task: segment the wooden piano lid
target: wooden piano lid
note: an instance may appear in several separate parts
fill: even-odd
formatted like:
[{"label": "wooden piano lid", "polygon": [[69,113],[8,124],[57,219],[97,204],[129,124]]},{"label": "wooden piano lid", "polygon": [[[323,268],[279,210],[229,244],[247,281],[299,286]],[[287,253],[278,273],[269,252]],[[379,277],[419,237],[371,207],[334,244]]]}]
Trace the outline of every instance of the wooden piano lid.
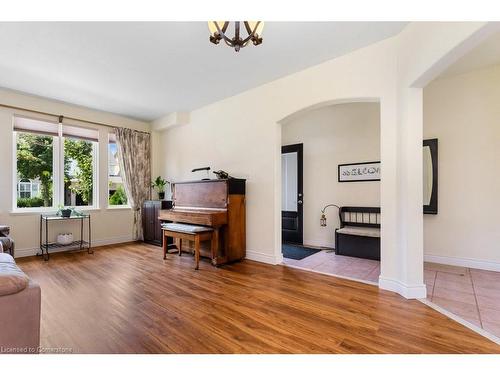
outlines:
[{"label": "wooden piano lid", "polygon": [[204,208],[207,209],[226,209],[228,204],[228,194],[245,194],[245,179],[232,179],[223,179],[203,180],[180,182],[173,183],[173,201],[175,207]]}]

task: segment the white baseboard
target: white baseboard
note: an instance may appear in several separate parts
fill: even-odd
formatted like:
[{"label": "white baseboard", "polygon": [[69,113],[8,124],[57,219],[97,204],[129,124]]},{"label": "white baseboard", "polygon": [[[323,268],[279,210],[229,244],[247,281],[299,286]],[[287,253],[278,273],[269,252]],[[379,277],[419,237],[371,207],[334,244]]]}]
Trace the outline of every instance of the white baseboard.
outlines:
[{"label": "white baseboard", "polygon": [[465,258],[454,257],[431,255],[433,254],[425,254],[424,257],[424,261],[429,262],[462,267],[473,268],[485,270],[494,271],[500,272],[500,262],[495,262],[477,259]]},{"label": "white baseboard", "polygon": [[379,288],[382,289],[395,292],[399,294],[408,299],[419,299],[426,298],[427,294],[426,288],[425,284],[417,285],[409,285],[405,284],[398,280],[387,278],[380,276],[379,279]]},{"label": "white baseboard", "polygon": [[246,252],[246,257],[244,258],[255,261],[274,265],[279,264],[282,262],[282,256],[280,260],[275,255],[271,255],[264,253],[248,250]]},{"label": "white baseboard", "polygon": [[[133,241],[133,237],[131,236],[126,236],[114,237],[102,239],[97,239],[92,241],[92,247],[102,246],[107,245],[129,242]],[[18,258],[37,255],[36,254],[40,251],[39,246],[35,248],[15,249],[15,257]],[[64,249],[55,249],[50,251],[50,253],[54,253],[58,252],[67,251]]]}]

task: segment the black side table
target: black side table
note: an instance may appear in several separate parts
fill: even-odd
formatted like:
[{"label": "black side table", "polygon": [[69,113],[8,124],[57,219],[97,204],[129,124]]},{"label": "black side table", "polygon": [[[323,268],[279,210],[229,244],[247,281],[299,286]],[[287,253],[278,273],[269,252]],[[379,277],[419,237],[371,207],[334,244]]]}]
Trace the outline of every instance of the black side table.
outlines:
[{"label": "black side table", "polygon": [[[93,251],[91,247],[91,223],[90,214],[73,214],[69,217],[65,217],[57,215],[50,215],[42,214],[40,217],[40,252],[35,255],[39,256],[42,255],[45,261],[49,261],[49,250],[55,249],[72,250],[80,250],[87,249],[88,254],[93,254]],[[67,220],[80,220],[80,239],[66,245],[59,244],[56,242],[50,243],[48,242],[49,232],[49,222],[56,222],[65,221]],[[86,242],[83,237],[84,221],[88,219],[88,239]]]}]

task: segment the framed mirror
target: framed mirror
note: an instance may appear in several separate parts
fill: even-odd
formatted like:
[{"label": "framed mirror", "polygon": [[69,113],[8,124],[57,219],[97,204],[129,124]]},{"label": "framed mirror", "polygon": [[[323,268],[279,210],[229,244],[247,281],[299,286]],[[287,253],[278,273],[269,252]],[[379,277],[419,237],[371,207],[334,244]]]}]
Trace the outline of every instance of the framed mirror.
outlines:
[{"label": "framed mirror", "polygon": [[423,214],[438,214],[438,139],[429,139],[423,141]]}]

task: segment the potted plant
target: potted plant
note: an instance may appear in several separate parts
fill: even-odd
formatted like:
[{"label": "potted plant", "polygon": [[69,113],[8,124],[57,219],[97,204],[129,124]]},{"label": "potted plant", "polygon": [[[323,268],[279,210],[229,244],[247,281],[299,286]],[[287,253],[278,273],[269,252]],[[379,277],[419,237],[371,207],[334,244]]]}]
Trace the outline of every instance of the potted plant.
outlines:
[{"label": "potted plant", "polygon": [[59,215],[66,218],[70,217],[73,211],[73,208],[66,208],[62,205],[59,205],[58,208],[59,208],[57,214],[58,215]]},{"label": "potted plant", "polygon": [[158,192],[159,199],[162,200],[165,198],[165,186],[170,183],[168,181],[161,178],[161,176],[158,176],[152,183],[152,187],[156,189]]}]

